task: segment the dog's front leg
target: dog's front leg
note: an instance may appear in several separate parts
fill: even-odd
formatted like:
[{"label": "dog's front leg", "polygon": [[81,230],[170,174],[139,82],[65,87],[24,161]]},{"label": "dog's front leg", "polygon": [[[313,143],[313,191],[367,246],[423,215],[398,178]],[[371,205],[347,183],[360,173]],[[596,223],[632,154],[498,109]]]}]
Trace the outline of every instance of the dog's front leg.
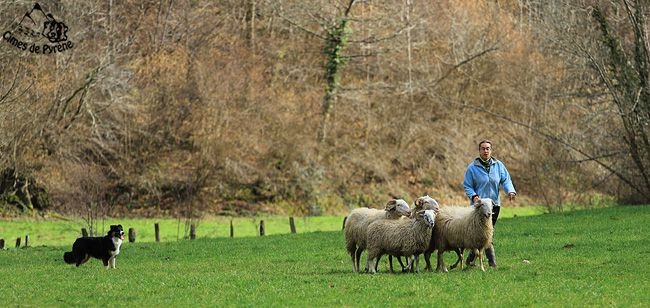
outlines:
[{"label": "dog's front leg", "polygon": [[112,257],[109,262],[111,267],[114,269],[116,268],[116,258],[114,257]]}]

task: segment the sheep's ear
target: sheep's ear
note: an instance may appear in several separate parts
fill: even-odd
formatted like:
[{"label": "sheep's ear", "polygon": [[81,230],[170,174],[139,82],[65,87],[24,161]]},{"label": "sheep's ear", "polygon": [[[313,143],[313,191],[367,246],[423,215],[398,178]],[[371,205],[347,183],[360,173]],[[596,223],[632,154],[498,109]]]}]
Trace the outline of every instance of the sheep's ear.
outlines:
[{"label": "sheep's ear", "polygon": [[390,200],[386,205],[385,209],[388,210],[393,210],[395,209],[397,204],[397,200],[393,199],[394,200]]}]

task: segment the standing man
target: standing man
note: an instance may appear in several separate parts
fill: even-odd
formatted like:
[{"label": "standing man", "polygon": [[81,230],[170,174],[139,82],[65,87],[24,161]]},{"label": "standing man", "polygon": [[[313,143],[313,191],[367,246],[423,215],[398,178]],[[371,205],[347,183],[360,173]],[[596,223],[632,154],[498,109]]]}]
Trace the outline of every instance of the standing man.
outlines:
[{"label": "standing man", "polygon": [[[504,164],[493,156],[492,158],[492,143],[488,140],[482,140],[479,144],[479,156],[474,161],[470,163],[466,171],[463,184],[465,192],[470,201],[471,206],[481,198],[489,198],[494,201],[494,205],[492,213],[492,224],[496,224],[500,210],[499,186],[502,186],[510,201],[514,200],[516,196],[516,192],[508,172]],[[494,248],[492,244],[486,250],[489,266],[496,267],[496,258]],[[468,255],[466,262],[468,266],[473,264],[475,256],[473,252]]]}]

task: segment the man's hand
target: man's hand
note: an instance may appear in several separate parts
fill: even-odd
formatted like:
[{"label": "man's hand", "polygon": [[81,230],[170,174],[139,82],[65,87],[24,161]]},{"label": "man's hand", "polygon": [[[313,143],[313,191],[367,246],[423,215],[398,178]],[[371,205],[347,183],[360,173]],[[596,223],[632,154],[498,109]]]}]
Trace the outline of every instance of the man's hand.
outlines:
[{"label": "man's hand", "polygon": [[473,203],[476,203],[480,201],[480,196],[477,195],[473,197],[472,200]]},{"label": "man's hand", "polygon": [[514,192],[510,192],[508,195],[509,200],[510,202],[514,201],[514,200],[516,197],[516,193]]}]

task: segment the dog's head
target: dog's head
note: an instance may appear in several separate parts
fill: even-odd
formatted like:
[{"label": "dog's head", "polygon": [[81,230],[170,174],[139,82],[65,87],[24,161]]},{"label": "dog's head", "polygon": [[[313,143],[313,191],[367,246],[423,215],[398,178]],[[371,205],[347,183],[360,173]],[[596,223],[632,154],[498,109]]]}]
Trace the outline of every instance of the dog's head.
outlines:
[{"label": "dog's head", "polygon": [[118,238],[123,240],[124,238],[124,233],[122,225],[111,225],[109,230],[108,235],[112,237],[118,237]]}]

